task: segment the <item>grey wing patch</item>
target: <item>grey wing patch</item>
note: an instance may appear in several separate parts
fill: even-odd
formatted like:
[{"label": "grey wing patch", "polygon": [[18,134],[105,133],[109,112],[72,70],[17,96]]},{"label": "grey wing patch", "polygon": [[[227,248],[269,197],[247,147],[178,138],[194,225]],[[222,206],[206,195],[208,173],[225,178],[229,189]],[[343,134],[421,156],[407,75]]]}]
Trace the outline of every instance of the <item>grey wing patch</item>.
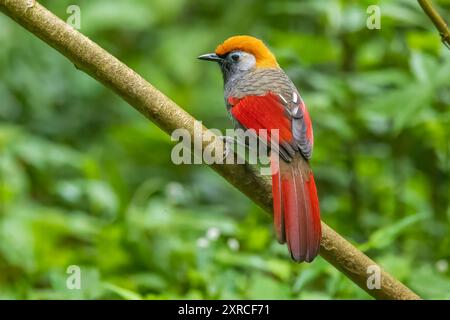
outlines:
[{"label": "grey wing patch", "polygon": [[305,159],[309,160],[312,156],[312,150],[313,148],[310,142],[307,138],[306,132],[307,128],[304,118],[304,114],[301,105],[303,102],[299,94],[294,90],[291,99],[286,99],[286,97],[281,94],[278,94],[285,105],[288,114],[291,119],[291,127],[294,140],[292,144],[293,149],[299,151],[303,155]]},{"label": "grey wing patch", "polygon": [[299,104],[292,111],[292,131],[295,142],[299,150],[305,158],[309,160],[312,156],[312,146],[310,142],[307,138],[306,132],[307,128],[304,118],[304,114]]}]

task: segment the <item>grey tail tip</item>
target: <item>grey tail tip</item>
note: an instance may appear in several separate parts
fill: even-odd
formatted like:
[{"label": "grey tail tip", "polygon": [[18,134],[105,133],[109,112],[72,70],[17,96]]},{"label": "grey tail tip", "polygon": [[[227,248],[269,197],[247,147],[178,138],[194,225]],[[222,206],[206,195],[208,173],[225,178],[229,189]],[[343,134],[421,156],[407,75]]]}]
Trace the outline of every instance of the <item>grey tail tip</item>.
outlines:
[{"label": "grey tail tip", "polygon": [[309,255],[297,257],[291,252],[291,256],[292,260],[293,260],[298,263],[304,263],[302,262],[310,263],[314,261],[317,256],[317,254],[312,256],[309,256]]}]

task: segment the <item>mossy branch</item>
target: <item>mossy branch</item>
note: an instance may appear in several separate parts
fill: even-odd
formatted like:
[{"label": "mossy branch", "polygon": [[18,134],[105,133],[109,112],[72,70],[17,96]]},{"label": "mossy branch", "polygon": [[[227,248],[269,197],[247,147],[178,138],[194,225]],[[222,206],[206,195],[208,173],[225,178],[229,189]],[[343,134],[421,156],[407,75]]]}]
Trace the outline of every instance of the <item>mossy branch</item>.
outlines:
[{"label": "mossy branch", "polygon": [[[139,75],[95,43],[64,22],[35,1],[27,0],[0,0],[0,10],[72,61],[78,69],[83,71],[114,91],[137,110],[169,134],[175,129],[184,128],[195,138],[194,123],[195,119],[145,80]],[[373,297],[380,299],[421,299],[416,294],[381,268],[381,288],[372,290],[367,287],[368,268],[377,264],[327,225],[322,222],[323,235],[321,243],[320,255]],[[212,168],[256,203],[268,212],[272,213],[271,185],[267,179],[258,175],[251,166],[235,164],[228,165],[212,164]],[[223,150],[221,139],[215,139],[218,148]],[[201,135],[208,137],[207,129],[203,127]],[[202,148],[209,144],[205,141]]]}]

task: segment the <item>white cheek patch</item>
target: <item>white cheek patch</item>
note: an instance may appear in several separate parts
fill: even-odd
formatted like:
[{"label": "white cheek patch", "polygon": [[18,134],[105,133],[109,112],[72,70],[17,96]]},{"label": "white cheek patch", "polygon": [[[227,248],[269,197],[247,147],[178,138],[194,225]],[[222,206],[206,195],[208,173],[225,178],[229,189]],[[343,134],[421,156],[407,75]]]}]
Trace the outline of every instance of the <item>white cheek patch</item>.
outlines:
[{"label": "white cheek patch", "polygon": [[256,63],[256,60],[254,56],[250,54],[246,53],[245,53],[241,56],[241,60],[239,63],[239,70],[244,71],[250,70],[255,67]]},{"label": "white cheek patch", "polygon": [[296,103],[297,103],[298,99],[298,96],[294,91],[293,96],[293,102]]}]

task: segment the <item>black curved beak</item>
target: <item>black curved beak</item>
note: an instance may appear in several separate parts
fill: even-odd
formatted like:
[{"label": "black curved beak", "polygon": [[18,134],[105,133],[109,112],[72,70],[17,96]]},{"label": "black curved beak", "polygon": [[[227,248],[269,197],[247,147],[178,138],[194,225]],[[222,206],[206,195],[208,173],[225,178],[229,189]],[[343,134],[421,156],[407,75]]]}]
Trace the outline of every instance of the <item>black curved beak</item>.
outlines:
[{"label": "black curved beak", "polygon": [[205,54],[198,57],[198,59],[203,60],[210,61],[214,61],[218,62],[222,60],[223,59],[216,54],[214,53],[207,53],[209,54]]}]

